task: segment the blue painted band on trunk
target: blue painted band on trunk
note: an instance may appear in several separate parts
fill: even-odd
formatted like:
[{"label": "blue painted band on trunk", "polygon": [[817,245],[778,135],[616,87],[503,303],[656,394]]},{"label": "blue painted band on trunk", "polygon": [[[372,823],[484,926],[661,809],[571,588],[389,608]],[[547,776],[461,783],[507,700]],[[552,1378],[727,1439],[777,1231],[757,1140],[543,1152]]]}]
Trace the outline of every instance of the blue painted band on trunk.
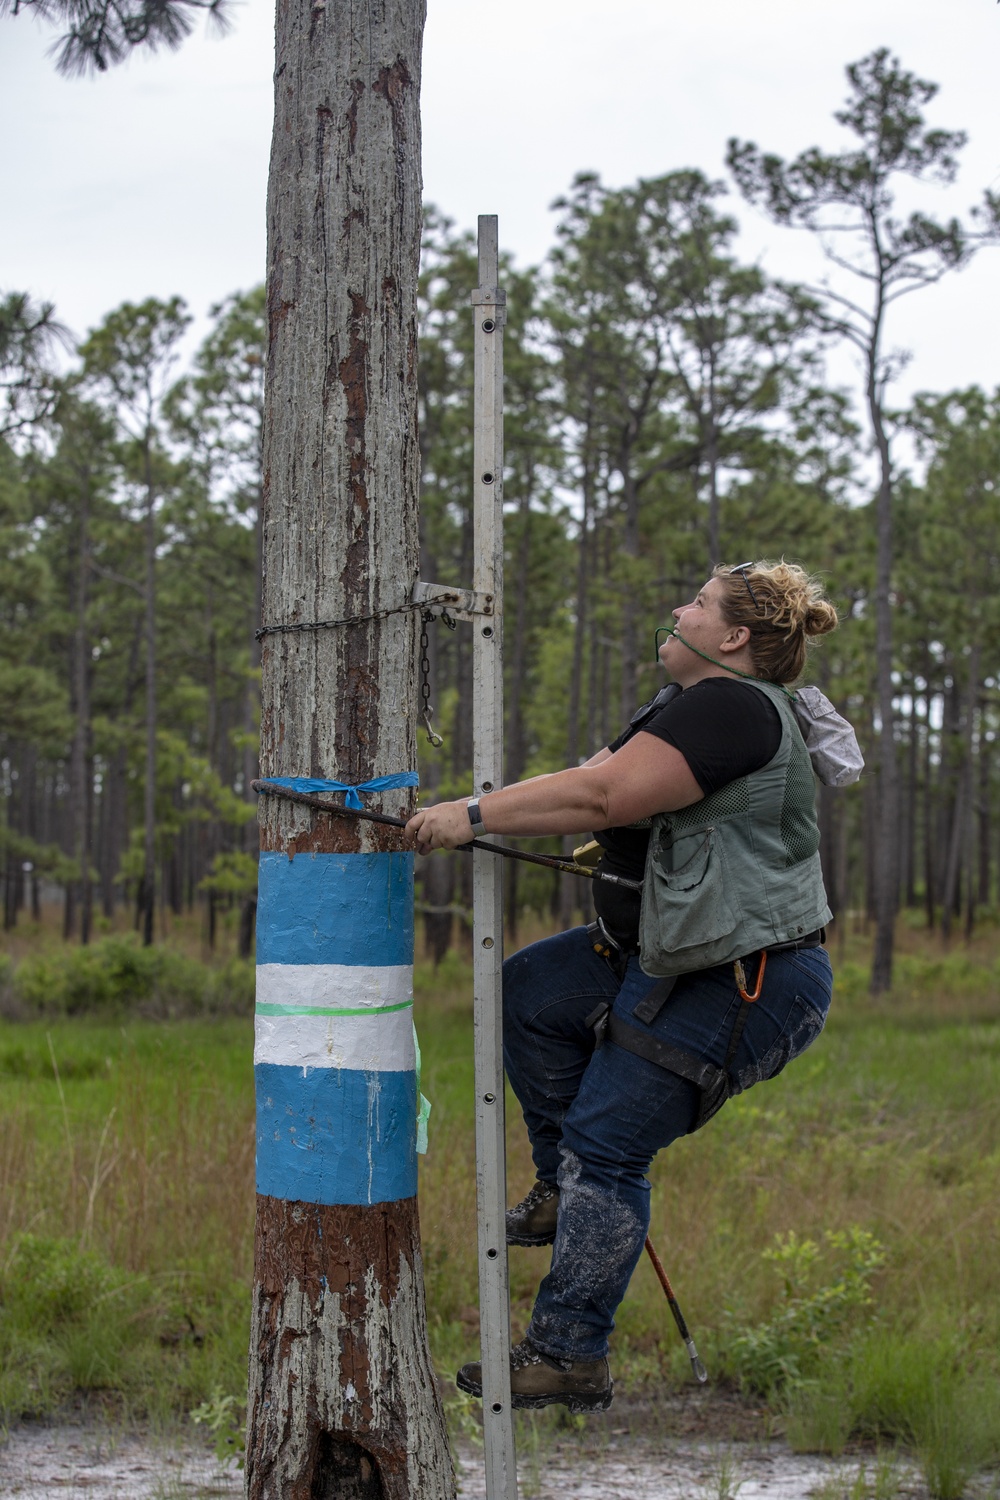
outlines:
[{"label": "blue painted band on trunk", "polygon": [[257,963],[372,965],[394,966],[412,963],[414,922],[413,891],[413,853],[298,854],[293,860],[279,852],[263,852],[259,861]]},{"label": "blue painted band on trunk", "polygon": [[255,1069],[257,1108],[256,1192],[280,1199],[327,1205],[361,1205],[396,1201],[416,1195],[417,1171],[415,1125],[417,1105],[416,1074],[325,1069],[307,1069],[260,1063]]}]

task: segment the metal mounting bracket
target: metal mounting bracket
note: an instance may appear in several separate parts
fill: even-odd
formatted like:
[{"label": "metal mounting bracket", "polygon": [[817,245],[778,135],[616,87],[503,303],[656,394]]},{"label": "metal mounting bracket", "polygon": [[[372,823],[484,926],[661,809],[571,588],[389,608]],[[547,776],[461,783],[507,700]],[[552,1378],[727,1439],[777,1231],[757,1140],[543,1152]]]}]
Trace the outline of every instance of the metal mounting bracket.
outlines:
[{"label": "metal mounting bracket", "polygon": [[452,618],[469,621],[485,616],[493,616],[495,612],[495,594],[418,581],[413,586],[411,598],[413,603],[421,605],[428,611],[438,616],[446,611]]}]

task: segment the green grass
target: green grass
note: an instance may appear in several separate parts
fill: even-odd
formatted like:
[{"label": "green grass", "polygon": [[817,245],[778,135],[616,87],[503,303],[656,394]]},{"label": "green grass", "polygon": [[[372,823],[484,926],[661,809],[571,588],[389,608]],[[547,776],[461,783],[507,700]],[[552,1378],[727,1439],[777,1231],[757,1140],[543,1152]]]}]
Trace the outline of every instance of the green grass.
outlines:
[{"label": "green grass", "polygon": [[[705,1131],[678,1143],[654,1164],[652,1233],[712,1375],[763,1395],[795,1447],[838,1453],[854,1438],[904,1446],[918,1458],[934,1496],[958,1497],[971,1472],[1000,1456],[1000,1195],[1000,1004],[996,958],[981,952],[905,956],[893,995],[873,1005],[848,955],[828,1030],[814,1049],[778,1079],[733,1101]],[[0,1415],[45,1414],[79,1391],[105,1407],[165,1424],[199,1406],[209,1415],[244,1387],[253,1235],[252,1023],[242,1016],[147,1020],[61,1015],[0,1025]],[[416,986],[424,1091],[432,1101],[429,1154],[421,1162],[420,1204],[430,1334],[436,1362],[445,1375],[473,1352],[478,1337],[470,970],[454,953],[437,973],[419,966]],[[621,1311],[612,1351],[617,1380],[636,1390],[688,1382],[689,1365],[651,1269],[643,1260]],[[514,1249],[510,1255],[514,1333],[523,1330],[546,1253]],[[517,1198],[533,1178],[517,1107],[508,1098],[510,1194]],[[457,1425],[470,1419],[452,1402]]]}]

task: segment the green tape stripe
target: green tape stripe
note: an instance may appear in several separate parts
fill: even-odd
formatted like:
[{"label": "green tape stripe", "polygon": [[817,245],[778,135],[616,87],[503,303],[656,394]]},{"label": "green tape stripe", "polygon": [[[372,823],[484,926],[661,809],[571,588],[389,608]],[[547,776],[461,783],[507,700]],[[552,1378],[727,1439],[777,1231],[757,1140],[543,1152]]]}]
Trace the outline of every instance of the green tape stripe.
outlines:
[{"label": "green tape stripe", "polygon": [[386,1006],[374,1006],[351,1008],[337,1008],[317,1006],[301,1006],[261,1003],[256,1006],[256,1014],[270,1016],[310,1015],[334,1017],[351,1017],[376,1015],[402,1011],[413,1007],[413,1000]]}]

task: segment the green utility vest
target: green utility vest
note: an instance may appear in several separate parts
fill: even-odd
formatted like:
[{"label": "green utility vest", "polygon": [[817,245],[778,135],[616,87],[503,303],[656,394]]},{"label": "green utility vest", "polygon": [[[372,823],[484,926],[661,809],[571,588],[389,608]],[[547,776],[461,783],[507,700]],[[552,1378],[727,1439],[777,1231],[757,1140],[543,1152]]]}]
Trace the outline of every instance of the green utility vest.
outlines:
[{"label": "green utility vest", "polygon": [[[786,693],[771,683],[748,679],[776,705],[783,729],[778,750],[766,767],[732,782],[690,807],[653,816],[644,880],[639,934],[641,967],[650,977],[688,973],[731,961],[770,946],[795,940],[822,927],[831,917],[822,878],[813,773],[810,758]],[[738,719],[731,728],[735,737],[740,731]]]}]

